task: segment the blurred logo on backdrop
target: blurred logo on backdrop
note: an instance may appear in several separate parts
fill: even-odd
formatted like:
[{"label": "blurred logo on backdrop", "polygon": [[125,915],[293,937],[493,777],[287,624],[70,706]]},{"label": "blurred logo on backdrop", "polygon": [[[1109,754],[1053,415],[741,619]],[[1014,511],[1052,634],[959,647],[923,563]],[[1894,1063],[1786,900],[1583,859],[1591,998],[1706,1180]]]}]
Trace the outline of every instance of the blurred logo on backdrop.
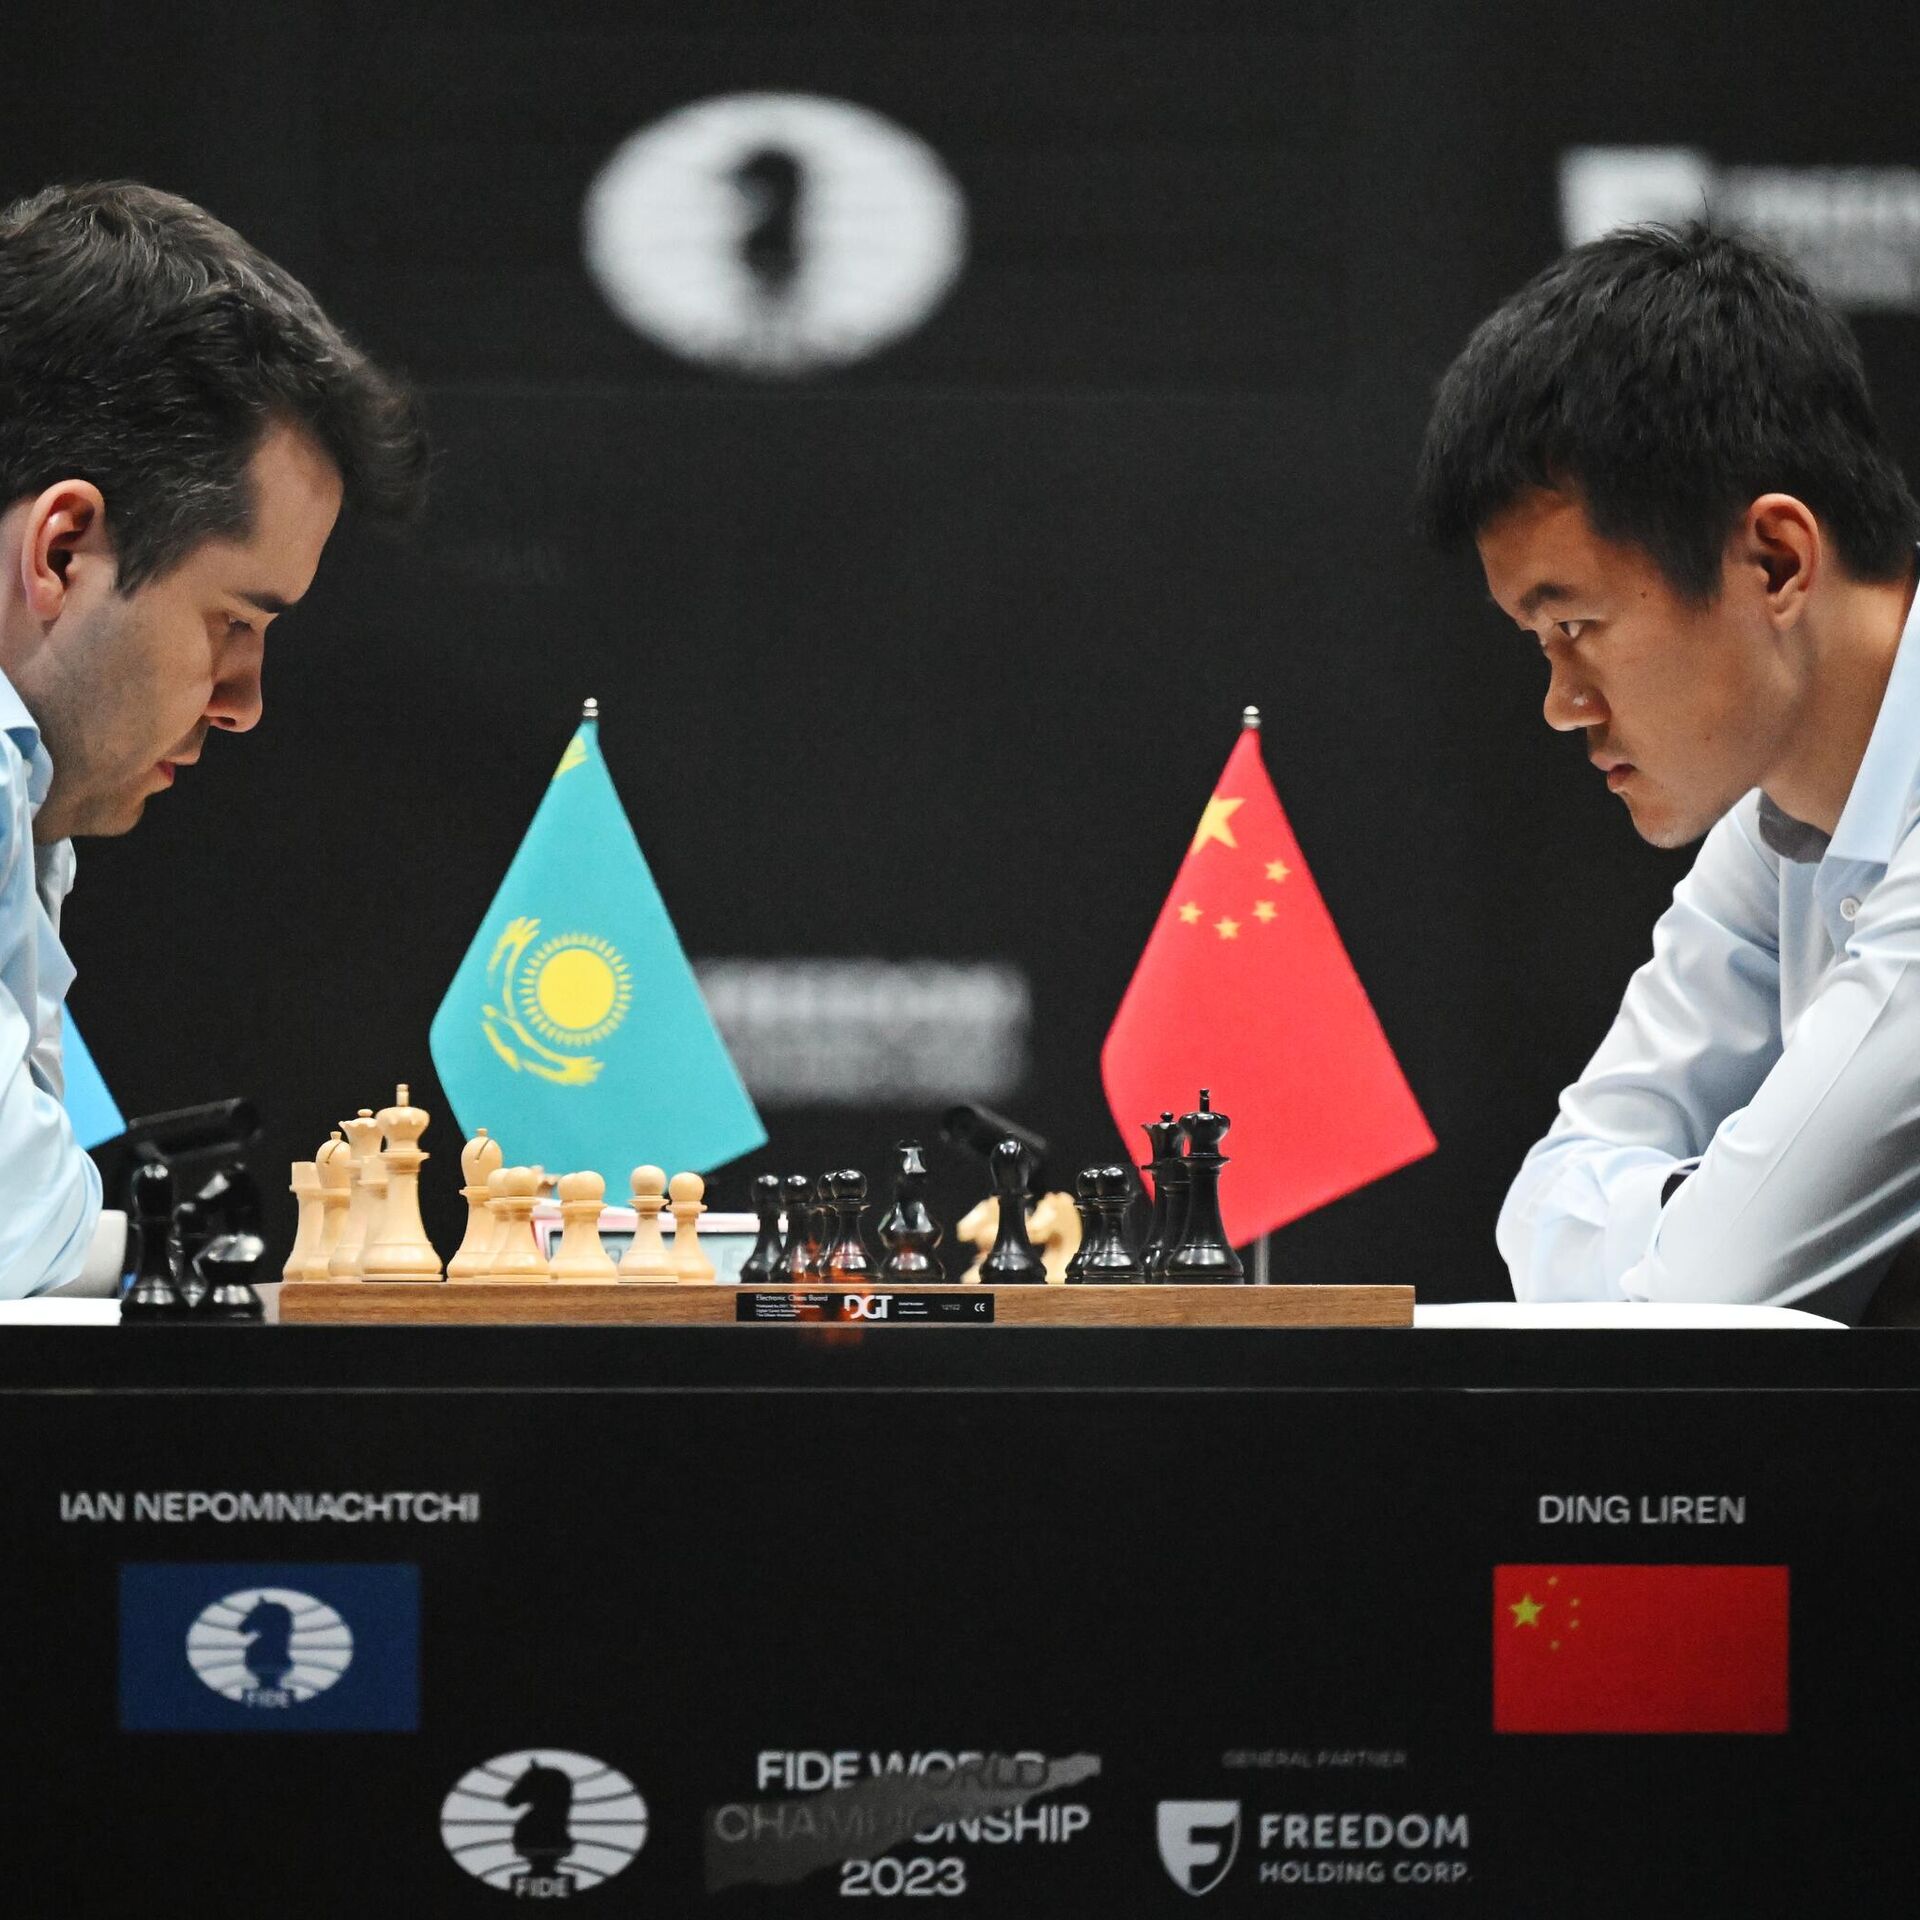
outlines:
[{"label": "blurred logo on backdrop", "polygon": [[798,376],[863,360],[920,326],[951,291],[967,256],[966,210],[961,191],[937,154],[918,137],[869,109],[839,100],[800,94],[744,93],[689,104],[634,134],[618,148],[589,188],[583,212],[586,266],[610,306],[639,333],[681,358],[763,377]]},{"label": "blurred logo on backdrop", "polygon": [[485,1884],[519,1899],[560,1899],[590,1891],[623,1870],[644,1845],[649,1827],[646,1803],[626,1775],[596,1758],[563,1749],[543,1748],[501,1754],[467,1771],[446,1797],[439,1817],[443,1842],[456,1863]]},{"label": "blurred logo on backdrop", "polygon": [[761,1107],[904,1106],[956,1099],[1005,1100],[1017,1092],[1028,1070],[1032,991],[1025,973],[1004,963],[920,960],[708,958],[694,963],[703,997],[742,1076]]},{"label": "blurred logo on backdrop", "polygon": [[1572,247],[1622,226],[1649,221],[1672,223],[1705,216],[1750,233],[1779,249],[1832,303],[1852,311],[1920,313],[1920,169],[1906,166],[1721,166],[1700,148],[1676,147],[1576,147],[1561,154],[1558,190],[1564,239]]}]

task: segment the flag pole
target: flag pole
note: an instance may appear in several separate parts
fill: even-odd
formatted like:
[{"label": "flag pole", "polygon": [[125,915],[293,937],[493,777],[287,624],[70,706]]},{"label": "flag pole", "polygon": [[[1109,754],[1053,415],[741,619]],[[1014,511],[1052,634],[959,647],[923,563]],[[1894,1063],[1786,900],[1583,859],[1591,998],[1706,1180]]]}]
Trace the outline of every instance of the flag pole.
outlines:
[{"label": "flag pole", "polygon": [[1262,723],[1260,711],[1257,706],[1249,704],[1243,708],[1243,727],[1247,729],[1260,730]]},{"label": "flag pole", "polygon": [[[1252,1244],[1252,1263],[1251,1284],[1265,1286],[1270,1284],[1270,1236],[1262,1233]],[[1262,724],[1260,710],[1256,705],[1248,704],[1243,709],[1243,729],[1259,731]]]},{"label": "flag pole", "polygon": [[599,703],[595,697],[587,696],[583,703],[581,718],[583,723],[588,722],[597,722],[600,716]]}]

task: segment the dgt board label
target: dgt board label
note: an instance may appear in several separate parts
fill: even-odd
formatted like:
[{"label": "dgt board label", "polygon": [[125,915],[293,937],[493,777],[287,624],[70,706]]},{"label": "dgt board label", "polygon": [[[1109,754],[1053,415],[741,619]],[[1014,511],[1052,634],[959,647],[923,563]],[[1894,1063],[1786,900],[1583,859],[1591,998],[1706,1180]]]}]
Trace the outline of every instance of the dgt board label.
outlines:
[{"label": "dgt board label", "polygon": [[994,1318],[994,1297],[990,1291],[943,1294],[848,1289],[781,1292],[742,1290],[735,1297],[736,1322],[810,1322],[860,1324],[991,1323]]}]

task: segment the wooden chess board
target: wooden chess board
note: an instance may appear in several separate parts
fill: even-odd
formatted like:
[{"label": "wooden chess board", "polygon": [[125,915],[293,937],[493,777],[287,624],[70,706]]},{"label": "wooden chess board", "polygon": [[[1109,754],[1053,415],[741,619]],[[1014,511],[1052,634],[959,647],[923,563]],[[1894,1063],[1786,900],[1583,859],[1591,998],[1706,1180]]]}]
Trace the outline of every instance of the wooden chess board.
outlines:
[{"label": "wooden chess board", "polygon": [[767,1288],[710,1283],[535,1281],[410,1282],[290,1281],[281,1288],[280,1317],[284,1323],[378,1325],[562,1324],[731,1325],[767,1324],[1274,1327],[1411,1327],[1414,1289],[1406,1286],[1092,1285],[942,1285],[911,1289]]}]

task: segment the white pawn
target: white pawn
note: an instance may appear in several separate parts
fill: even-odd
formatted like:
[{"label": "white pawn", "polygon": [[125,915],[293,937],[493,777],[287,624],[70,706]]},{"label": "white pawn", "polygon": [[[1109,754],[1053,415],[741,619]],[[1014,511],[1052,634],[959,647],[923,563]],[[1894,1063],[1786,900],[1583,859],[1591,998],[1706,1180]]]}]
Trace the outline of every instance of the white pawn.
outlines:
[{"label": "white pawn", "polygon": [[541,1178],[537,1169],[525,1167],[499,1169],[488,1178],[489,1203],[502,1225],[492,1253],[487,1279],[544,1279],[550,1277],[548,1263],[541,1252],[531,1224]]},{"label": "white pawn", "polygon": [[349,1149],[340,1129],[336,1128],[318,1150],[315,1159],[320,1185],[322,1216],[319,1240],[310,1254],[305,1279],[322,1280],[329,1278],[329,1261],[339,1242],[347,1217],[350,1200],[349,1186],[351,1162]]},{"label": "white pawn", "polygon": [[673,1281],[676,1277],[659,1224],[659,1215],[666,1202],[667,1177],[663,1169],[648,1164],[635,1168],[631,1176],[632,1203],[637,1216],[635,1235],[618,1266],[618,1278],[627,1281]]},{"label": "white pawn", "polygon": [[488,1205],[488,1177],[502,1165],[503,1155],[499,1142],[490,1138],[486,1129],[481,1127],[462,1150],[463,1185],[460,1191],[469,1208],[464,1238],[447,1266],[448,1280],[467,1280],[486,1272],[498,1224]]},{"label": "white pawn", "polygon": [[298,1219],[296,1236],[282,1275],[283,1281],[304,1282],[308,1276],[308,1268],[319,1242],[323,1213],[319,1168],[315,1161],[292,1162],[290,1190],[298,1203]]},{"label": "white pawn", "polygon": [[617,1279],[617,1267],[605,1250],[600,1235],[600,1219],[605,1193],[605,1180],[598,1172],[580,1171],[561,1177],[557,1185],[563,1224],[562,1237],[550,1268],[554,1279],[608,1281]]},{"label": "white pawn", "polygon": [[674,1276],[680,1282],[707,1282],[715,1279],[717,1270],[700,1245],[697,1222],[703,1213],[704,1180],[697,1173],[681,1172],[672,1177],[669,1190],[676,1227],[672,1261]]}]

